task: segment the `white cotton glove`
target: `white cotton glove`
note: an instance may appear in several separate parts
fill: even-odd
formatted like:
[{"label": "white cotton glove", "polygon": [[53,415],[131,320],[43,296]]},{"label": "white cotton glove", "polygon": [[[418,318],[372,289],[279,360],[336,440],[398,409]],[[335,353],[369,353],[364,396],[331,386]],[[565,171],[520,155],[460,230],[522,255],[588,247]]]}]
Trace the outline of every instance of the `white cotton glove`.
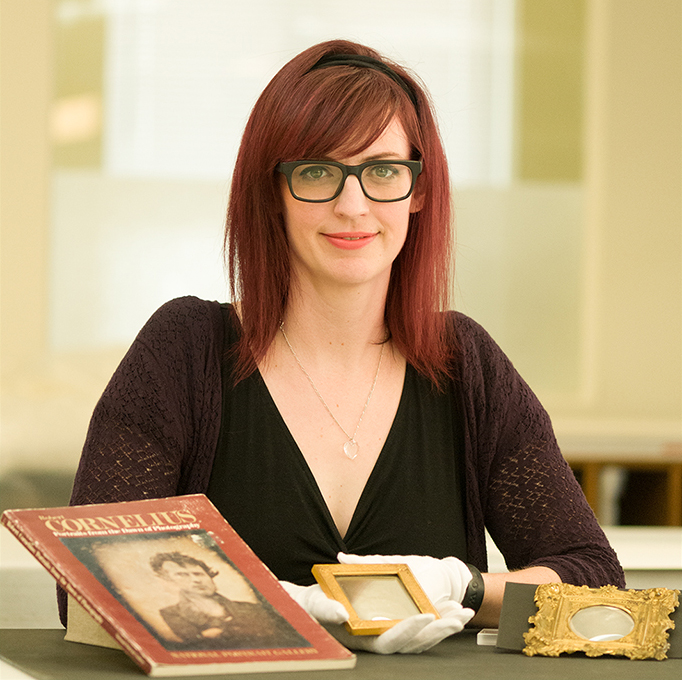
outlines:
[{"label": "white cotton glove", "polygon": [[473,614],[471,610],[462,608],[460,604],[461,616],[448,616],[437,620],[433,614],[419,614],[404,619],[382,634],[373,636],[357,635],[352,635],[342,626],[327,626],[327,628],[342,644],[351,649],[367,651],[379,654],[408,653],[416,654],[426,651],[448,637],[461,631]]},{"label": "white cotton glove", "polygon": [[474,613],[471,609],[463,609],[459,606],[464,597],[468,585],[472,578],[471,572],[464,562],[454,557],[449,557],[441,559],[428,556],[380,555],[373,555],[361,556],[349,554],[339,553],[336,558],[343,564],[407,564],[411,571],[430,600],[441,616],[448,617],[452,611],[455,616],[460,616],[460,610],[471,613],[468,620],[473,617]]},{"label": "white cotton glove", "polygon": [[322,591],[319,585],[301,586],[285,581],[279,581],[283,588],[303,609],[325,627],[337,640],[350,649],[361,650],[381,654],[404,653],[420,653],[432,647],[445,638],[462,630],[473,614],[471,610],[462,608],[458,603],[453,603],[449,614],[438,620],[431,614],[419,614],[405,619],[380,635],[374,636],[351,635],[342,624],[349,619],[348,613],[341,603],[326,596]]},{"label": "white cotton glove", "polygon": [[307,586],[301,586],[285,581],[280,581],[280,584],[285,590],[306,612],[320,623],[324,625],[329,624],[341,624],[349,619],[349,615],[345,608],[341,603],[326,596],[323,592],[318,584]]}]

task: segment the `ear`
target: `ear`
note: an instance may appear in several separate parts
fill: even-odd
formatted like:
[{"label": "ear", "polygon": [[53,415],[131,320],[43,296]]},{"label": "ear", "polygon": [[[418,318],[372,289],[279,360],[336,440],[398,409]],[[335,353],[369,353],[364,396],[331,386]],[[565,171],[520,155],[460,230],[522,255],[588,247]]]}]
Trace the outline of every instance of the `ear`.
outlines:
[{"label": "ear", "polygon": [[409,213],[417,213],[422,209],[424,201],[424,194],[421,188],[421,184],[418,179],[414,190],[410,200],[411,201],[410,206]]}]

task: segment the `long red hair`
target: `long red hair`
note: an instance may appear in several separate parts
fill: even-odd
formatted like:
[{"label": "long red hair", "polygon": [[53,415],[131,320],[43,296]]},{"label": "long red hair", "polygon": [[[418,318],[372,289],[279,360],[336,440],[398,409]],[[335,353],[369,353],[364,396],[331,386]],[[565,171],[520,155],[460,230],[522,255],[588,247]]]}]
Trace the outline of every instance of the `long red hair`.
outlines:
[{"label": "long red hair", "polygon": [[[416,185],[423,202],[421,210],[411,214],[406,242],[392,266],[384,318],[393,344],[419,372],[437,383],[450,372],[454,351],[451,337],[446,340],[444,315],[440,313],[448,306],[452,265],[452,231],[450,185],[446,159],[428,95],[413,75],[368,47],[338,39],[315,45],[292,59],[271,80],[256,103],[245,128],[234,170],[226,221],[225,246],[232,297],[241,301],[242,340],[237,348],[236,381],[250,375],[270,347],[285,311],[290,285],[289,249],[285,230],[279,173],[275,170],[279,161],[355,155],[373,143],[395,116],[399,118],[413,149],[413,157],[423,159],[423,170]],[[320,58],[331,53],[371,56],[390,66],[415,93],[416,107],[399,83],[375,69],[351,66],[336,66],[309,71]]]}]

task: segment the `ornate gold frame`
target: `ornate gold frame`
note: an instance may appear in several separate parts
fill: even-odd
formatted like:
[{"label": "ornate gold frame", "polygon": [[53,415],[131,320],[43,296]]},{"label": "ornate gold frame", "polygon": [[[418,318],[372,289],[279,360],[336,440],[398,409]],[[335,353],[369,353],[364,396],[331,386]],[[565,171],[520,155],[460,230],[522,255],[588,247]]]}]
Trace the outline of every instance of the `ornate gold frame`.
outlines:
[{"label": "ornate gold frame", "polygon": [[[665,659],[669,646],[667,630],[675,627],[669,616],[679,604],[679,591],[660,588],[641,590],[620,590],[614,586],[592,589],[586,586],[575,586],[568,584],[544,584],[537,587],[535,599],[538,610],[536,615],[529,618],[529,622],[535,625],[524,635],[526,646],[523,651],[527,655],[558,656],[563,653],[583,652],[590,657],[605,655],[621,655],[634,659]],[[585,639],[573,631],[570,625],[571,619],[578,611],[598,605],[607,606],[623,610],[633,619],[634,626],[631,632],[617,640],[594,641]]]},{"label": "ornate gold frame", "polygon": [[434,614],[436,618],[440,618],[437,611],[406,564],[365,564],[359,565],[337,564],[318,564],[313,566],[312,571],[313,575],[327,596],[342,603],[348,612],[350,617],[345,626],[349,633],[356,635],[377,635],[382,633],[398,623],[402,619],[386,619],[382,620],[364,619],[359,616],[337,578],[350,576],[371,578],[392,577],[397,578],[419,612]]}]

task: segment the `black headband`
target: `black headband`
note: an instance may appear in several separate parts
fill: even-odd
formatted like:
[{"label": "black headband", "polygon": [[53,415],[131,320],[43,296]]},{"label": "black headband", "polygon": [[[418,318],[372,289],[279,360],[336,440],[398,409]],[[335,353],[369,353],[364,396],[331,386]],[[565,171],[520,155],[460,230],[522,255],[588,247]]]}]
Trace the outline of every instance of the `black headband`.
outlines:
[{"label": "black headband", "polygon": [[396,82],[403,89],[410,99],[416,110],[417,106],[417,98],[414,91],[400,75],[387,65],[381,61],[370,56],[346,54],[327,54],[321,58],[310,68],[308,72],[327,67],[345,65],[374,69],[386,75]]}]

